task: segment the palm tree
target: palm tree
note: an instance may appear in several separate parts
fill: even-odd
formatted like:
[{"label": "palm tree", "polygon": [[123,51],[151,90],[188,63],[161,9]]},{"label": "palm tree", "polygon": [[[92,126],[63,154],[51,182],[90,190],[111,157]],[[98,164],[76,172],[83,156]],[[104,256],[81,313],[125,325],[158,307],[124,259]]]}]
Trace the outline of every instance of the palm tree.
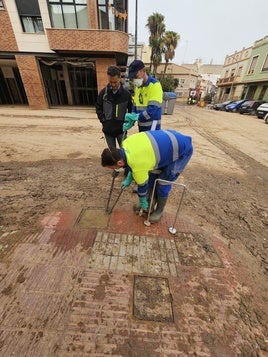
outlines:
[{"label": "palm tree", "polygon": [[153,64],[153,74],[155,75],[157,70],[157,66],[161,63],[162,55],[164,52],[164,45],[163,36],[165,32],[164,16],[161,14],[157,13],[153,13],[152,15],[148,17],[146,27],[148,27],[149,31],[150,31],[149,44],[150,45],[152,50],[151,54],[150,63],[150,72]]},{"label": "palm tree", "polygon": [[168,62],[174,58],[175,54],[175,50],[180,39],[180,35],[173,31],[166,31],[164,35],[165,51],[165,64],[164,73],[166,73]]}]

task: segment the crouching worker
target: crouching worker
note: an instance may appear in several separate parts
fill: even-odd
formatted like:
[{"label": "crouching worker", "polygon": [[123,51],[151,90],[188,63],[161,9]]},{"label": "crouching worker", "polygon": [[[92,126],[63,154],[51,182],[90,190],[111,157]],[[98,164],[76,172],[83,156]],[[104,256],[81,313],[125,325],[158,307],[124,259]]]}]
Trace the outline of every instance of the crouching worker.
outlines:
[{"label": "crouching worker", "polygon": [[[134,179],[138,187],[139,207],[143,210],[147,211],[149,207],[149,193],[151,193],[155,179],[158,178],[169,181],[175,181],[184,170],[192,155],[193,150],[191,137],[182,134],[173,130],[158,130],[152,131],[140,132],[132,135],[123,141],[122,148],[118,149],[112,148],[107,148],[103,150],[101,158],[102,166],[114,169],[125,167],[129,167],[129,172],[122,184],[122,189],[128,187]],[[150,216],[150,221],[154,223],[159,221],[163,213],[164,208],[167,202],[168,196],[171,189],[171,185],[165,183],[157,182],[156,191],[156,202],[155,209]],[[157,176],[151,172],[154,170],[158,170]]]}]

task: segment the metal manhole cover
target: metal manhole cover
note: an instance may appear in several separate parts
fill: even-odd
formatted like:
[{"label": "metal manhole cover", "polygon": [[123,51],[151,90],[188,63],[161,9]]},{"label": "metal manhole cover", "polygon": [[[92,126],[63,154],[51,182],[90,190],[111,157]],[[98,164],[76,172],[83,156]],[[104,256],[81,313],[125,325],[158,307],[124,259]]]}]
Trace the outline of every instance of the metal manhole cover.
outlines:
[{"label": "metal manhole cover", "polygon": [[137,319],[144,320],[162,322],[173,322],[174,320],[172,308],[172,298],[170,293],[168,279],[166,278],[149,277],[139,276],[134,276],[134,293],[133,310],[133,314]]},{"label": "metal manhole cover", "polygon": [[107,227],[110,216],[106,214],[106,212],[102,209],[96,209],[86,208],[88,209],[83,209],[80,213],[75,225],[81,228],[103,228]]}]

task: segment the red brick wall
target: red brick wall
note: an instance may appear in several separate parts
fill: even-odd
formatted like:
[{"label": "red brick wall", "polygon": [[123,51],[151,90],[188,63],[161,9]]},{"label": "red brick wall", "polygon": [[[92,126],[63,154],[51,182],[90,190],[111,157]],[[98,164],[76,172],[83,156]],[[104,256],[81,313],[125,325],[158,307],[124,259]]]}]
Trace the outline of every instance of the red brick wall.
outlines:
[{"label": "red brick wall", "polygon": [[116,65],[115,59],[110,59],[104,58],[106,59],[96,59],[96,71],[98,87],[98,92],[104,87],[107,85],[107,68],[111,65]]},{"label": "red brick wall", "polygon": [[88,0],[88,4],[89,28],[92,29],[98,29],[98,21],[97,8],[96,1],[94,1]]},{"label": "red brick wall", "polygon": [[128,53],[128,34],[117,31],[101,30],[94,30],[60,29],[46,29],[50,48],[53,50],[70,51],[105,52],[115,52]]},{"label": "red brick wall", "polygon": [[38,64],[34,56],[16,56],[16,59],[20,73],[24,86],[28,100],[30,108],[33,109],[47,109],[48,107],[40,74]]},{"label": "red brick wall", "polygon": [[0,51],[17,51],[18,49],[12,26],[10,20],[8,13],[6,10],[0,10]]}]

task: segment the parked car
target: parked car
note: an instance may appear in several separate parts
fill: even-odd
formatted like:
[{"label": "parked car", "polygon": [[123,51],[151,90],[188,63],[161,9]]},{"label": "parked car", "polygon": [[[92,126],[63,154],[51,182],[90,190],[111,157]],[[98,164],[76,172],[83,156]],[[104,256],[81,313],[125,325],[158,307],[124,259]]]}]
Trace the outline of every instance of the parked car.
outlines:
[{"label": "parked car", "polygon": [[240,106],[245,102],[248,100],[246,99],[242,99],[244,100],[239,100],[229,104],[225,107],[225,110],[228,112],[235,112],[239,111]]},{"label": "parked car", "polygon": [[229,100],[222,103],[220,103],[214,104],[213,109],[216,110],[225,110],[225,107],[229,104],[233,102],[234,101]]},{"label": "parked car", "polygon": [[265,123],[268,124],[268,113],[267,113],[264,118]]},{"label": "parked car", "polygon": [[257,109],[257,116],[259,119],[263,119],[264,118],[267,113],[268,115],[268,103],[264,103],[260,105]]},{"label": "parked car", "polygon": [[265,103],[264,101],[260,100],[251,100],[244,102],[239,109],[239,113],[242,114],[256,115],[257,113],[257,109],[261,104]]}]

